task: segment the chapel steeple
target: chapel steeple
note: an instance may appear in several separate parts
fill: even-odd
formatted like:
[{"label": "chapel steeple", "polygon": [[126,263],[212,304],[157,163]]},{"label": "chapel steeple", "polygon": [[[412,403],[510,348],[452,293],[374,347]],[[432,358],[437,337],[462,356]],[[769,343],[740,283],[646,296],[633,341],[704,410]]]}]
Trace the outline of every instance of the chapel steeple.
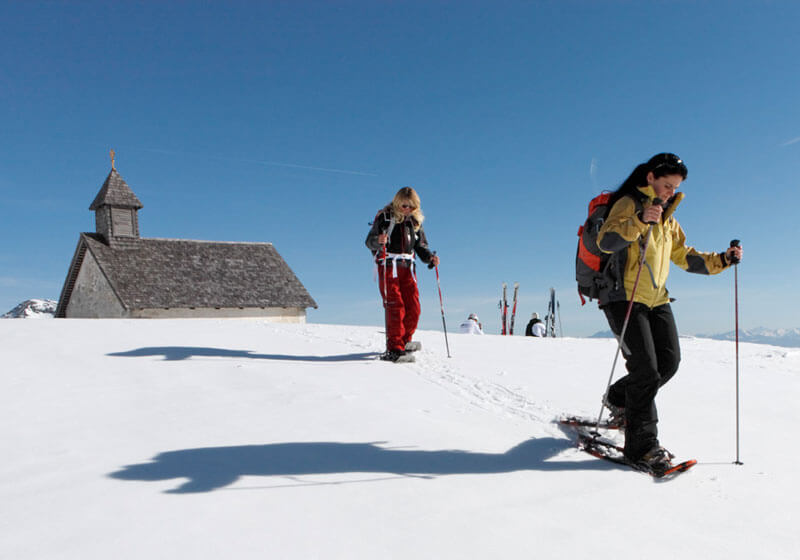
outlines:
[{"label": "chapel steeple", "polygon": [[96,227],[96,232],[104,237],[107,243],[111,244],[116,241],[139,239],[138,211],[143,205],[117,171],[115,167],[114,153],[111,149],[111,170],[89,209],[95,211]]}]

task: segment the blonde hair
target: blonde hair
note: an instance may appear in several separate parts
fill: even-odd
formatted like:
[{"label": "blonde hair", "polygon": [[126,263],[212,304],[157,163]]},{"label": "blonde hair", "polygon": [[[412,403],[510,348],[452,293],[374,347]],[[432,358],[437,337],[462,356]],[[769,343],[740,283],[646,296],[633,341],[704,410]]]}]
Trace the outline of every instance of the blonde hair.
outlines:
[{"label": "blonde hair", "polygon": [[419,229],[425,219],[421,209],[421,201],[419,196],[413,188],[408,186],[400,189],[395,195],[391,204],[392,213],[397,223],[401,223],[405,220],[405,216],[400,205],[405,204],[411,204],[414,208],[410,215],[413,218],[415,231]]}]

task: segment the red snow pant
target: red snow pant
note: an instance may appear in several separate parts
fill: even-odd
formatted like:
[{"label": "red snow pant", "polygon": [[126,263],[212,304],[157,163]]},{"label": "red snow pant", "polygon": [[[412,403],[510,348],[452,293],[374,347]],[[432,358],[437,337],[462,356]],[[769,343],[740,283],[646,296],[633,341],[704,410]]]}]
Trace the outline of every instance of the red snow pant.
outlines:
[{"label": "red snow pant", "polygon": [[382,263],[378,263],[378,274],[379,288],[384,302],[387,345],[387,350],[403,351],[407,343],[411,341],[417,326],[421,310],[413,264],[399,261],[396,267],[396,276],[394,272],[393,263],[389,262],[385,267]]}]

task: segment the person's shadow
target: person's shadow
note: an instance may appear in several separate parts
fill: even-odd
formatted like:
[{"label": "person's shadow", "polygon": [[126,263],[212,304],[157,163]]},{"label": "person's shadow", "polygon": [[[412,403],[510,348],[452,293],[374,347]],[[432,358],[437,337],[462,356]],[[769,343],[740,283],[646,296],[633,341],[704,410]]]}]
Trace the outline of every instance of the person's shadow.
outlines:
[{"label": "person's shadow", "polygon": [[188,449],[160,453],[149,462],[126,466],[108,476],[122,480],[151,481],[178,479],[189,479],[167,493],[192,493],[213,491],[231,484],[242,476],[287,476],[350,473],[389,473],[398,475],[431,478],[442,475],[469,474],[492,474],[528,470],[545,471],[584,470],[609,470],[615,466],[603,461],[552,461],[548,460],[574,444],[567,439],[550,438],[528,439],[504,453],[484,453],[455,450],[438,450],[432,451],[384,448],[374,443],[306,442]]},{"label": "person's shadow", "polygon": [[261,354],[246,350],[236,350],[206,347],[164,346],[162,347],[145,347],[123,352],[114,352],[106,355],[117,357],[134,357],[163,356],[163,360],[172,361],[186,360],[195,357],[212,357],[258,359],[286,361],[336,362],[374,360],[380,354],[376,352],[355,353],[325,356],[272,354]]}]

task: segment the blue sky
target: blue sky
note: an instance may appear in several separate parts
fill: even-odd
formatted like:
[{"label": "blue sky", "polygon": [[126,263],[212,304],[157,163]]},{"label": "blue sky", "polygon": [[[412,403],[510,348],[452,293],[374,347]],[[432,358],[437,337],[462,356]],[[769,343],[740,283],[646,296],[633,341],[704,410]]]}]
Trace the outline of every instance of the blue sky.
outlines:
[{"label": "blue sky", "polygon": [[[476,311],[488,332],[499,332],[498,302],[501,282],[521,283],[517,330],[521,332],[532,310],[544,315],[549,288],[556,288],[565,335],[582,336],[608,328],[593,303],[581,309],[574,283],[575,234],[593,194],[618,185],[636,164],[663,150],[678,153],[687,162],[686,198],[676,214],[691,244],[702,250],[723,250],[732,238],[741,238],[747,256],[739,269],[741,326],[797,327],[800,308],[793,291],[800,272],[795,241],[800,145],[800,44],[797,34],[800,3],[787,1],[719,2],[564,1],[544,2],[80,2],[0,2],[0,236],[0,312],[32,297],[57,299],[80,231],[94,231],[94,217],[88,208],[110,168],[108,149],[116,149],[118,170],[145,205],[139,215],[142,236],[273,242],[321,307],[309,313],[310,322],[382,325],[382,310],[369,254],[363,243],[371,218],[400,186],[413,185],[421,195],[429,240],[442,259],[440,272],[449,328]],[[669,284],[682,334],[718,332],[733,329],[733,273],[704,278],[673,267]],[[442,327],[434,273],[421,269],[422,328]]]}]

